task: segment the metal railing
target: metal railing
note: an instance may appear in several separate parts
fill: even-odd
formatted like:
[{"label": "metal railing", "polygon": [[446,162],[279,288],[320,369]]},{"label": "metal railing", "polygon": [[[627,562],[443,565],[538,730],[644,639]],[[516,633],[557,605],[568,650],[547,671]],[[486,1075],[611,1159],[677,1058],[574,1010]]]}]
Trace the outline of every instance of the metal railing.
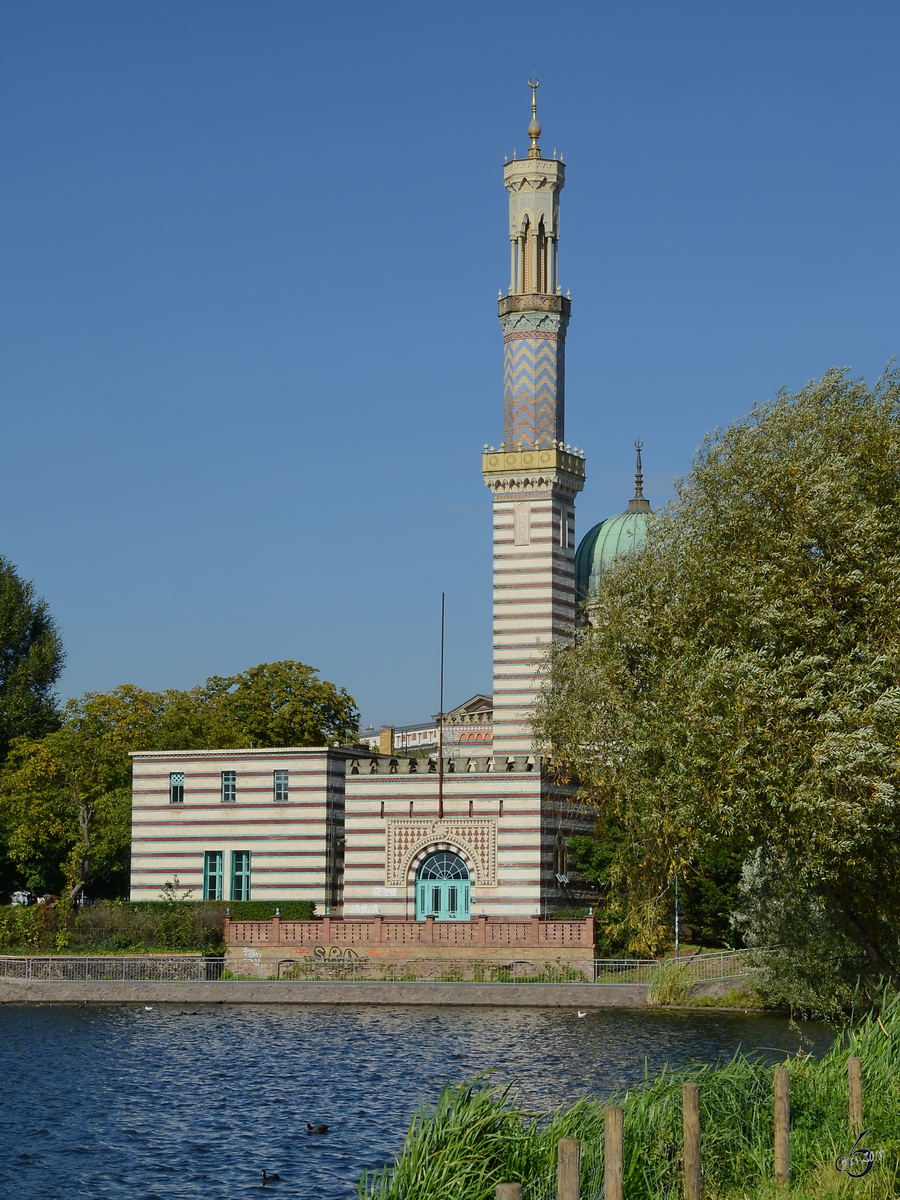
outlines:
[{"label": "metal railing", "polygon": [[[324,957],[267,959],[245,950],[245,961],[230,957],[228,975],[239,978],[259,977],[259,971],[269,969],[273,978],[318,981],[341,980],[367,982],[538,983],[543,984],[588,983],[616,986],[650,985],[661,970],[677,960],[623,959],[597,959],[585,961],[548,960],[538,955],[499,962],[481,959],[392,959],[370,958],[349,949],[334,947],[334,953]],[[686,957],[678,964],[690,984],[746,976],[755,971],[741,951]]]},{"label": "metal railing", "polygon": [[681,967],[692,982],[714,981],[741,977],[752,974],[759,969],[759,956],[774,953],[774,950],[755,950],[726,950],[709,952],[676,958],[672,956],[666,959],[660,964],[669,968],[676,966]]},{"label": "metal railing", "polygon": [[371,958],[344,947],[333,947],[325,957],[314,955],[279,959],[263,956],[256,949],[245,948],[241,956],[160,955],[82,956],[24,956],[0,955],[0,979],[21,980],[119,982],[184,982],[281,980],[285,981],[383,983],[397,982],[493,984],[522,983],[549,984],[585,983],[618,986],[649,985],[663,968],[677,965],[691,984],[752,975],[757,969],[745,951],[726,951],[666,960],[604,958],[584,961],[548,961],[540,956],[511,959],[504,962],[473,959],[393,959]]},{"label": "metal railing", "polygon": [[105,956],[11,956],[1,955],[0,960],[0,978],[24,980],[115,982],[196,982],[213,980],[222,978],[224,963],[222,956]]}]

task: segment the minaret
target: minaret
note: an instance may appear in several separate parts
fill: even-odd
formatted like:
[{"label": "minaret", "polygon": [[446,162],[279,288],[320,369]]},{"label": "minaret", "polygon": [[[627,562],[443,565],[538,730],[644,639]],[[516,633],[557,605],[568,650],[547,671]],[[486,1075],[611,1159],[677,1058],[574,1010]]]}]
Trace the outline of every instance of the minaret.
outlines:
[{"label": "minaret", "polygon": [[528,721],[541,685],[540,670],[547,643],[570,636],[575,624],[574,565],[574,499],[585,483],[584,453],[564,445],[564,349],[571,304],[558,285],[559,196],[565,181],[563,161],[541,157],[536,100],[537,81],[532,79],[532,118],[527,130],[531,143],[527,158],[505,163],[503,179],[509,195],[511,266],[509,293],[498,302],[504,341],[504,440],[497,449],[485,447],[482,473],[494,496],[493,639],[494,755],[529,754],[533,746]]}]

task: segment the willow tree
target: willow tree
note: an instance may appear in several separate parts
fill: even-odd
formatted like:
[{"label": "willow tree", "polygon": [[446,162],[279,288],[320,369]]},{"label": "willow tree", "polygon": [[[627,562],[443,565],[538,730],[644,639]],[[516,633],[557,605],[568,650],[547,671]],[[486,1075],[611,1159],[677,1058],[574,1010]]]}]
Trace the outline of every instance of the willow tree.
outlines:
[{"label": "willow tree", "polygon": [[[900,374],[891,368],[873,389],[835,369],[797,394],[783,394],[705,441],[671,505],[652,520],[644,547],[617,561],[590,602],[590,623],[570,645],[554,649],[535,733],[571,767],[598,808],[600,830],[615,829],[610,890],[624,900],[624,921],[635,949],[657,942],[671,906],[670,885],[676,870],[689,874],[711,846],[739,852],[748,859],[747,905],[753,907],[754,881],[771,894],[774,879],[807,916],[808,931],[793,929],[799,949],[815,958],[806,936],[840,941],[846,970],[881,974],[900,984],[900,702]],[[781,931],[792,927],[791,902],[785,901]]]}]

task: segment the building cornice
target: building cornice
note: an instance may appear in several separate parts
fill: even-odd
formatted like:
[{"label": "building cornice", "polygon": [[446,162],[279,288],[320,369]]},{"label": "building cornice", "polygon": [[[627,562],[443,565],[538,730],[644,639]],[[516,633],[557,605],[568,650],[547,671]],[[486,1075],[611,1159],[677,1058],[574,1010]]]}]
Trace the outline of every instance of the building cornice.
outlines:
[{"label": "building cornice", "polygon": [[582,454],[554,447],[507,450],[502,446],[499,450],[486,450],[483,455],[483,475],[486,485],[496,492],[504,491],[561,490],[574,495],[582,490],[585,480],[585,460]]},{"label": "building cornice", "polygon": [[236,757],[261,759],[285,757],[295,757],[329,755],[333,757],[347,759],[357,759],[361,756],[359,747],[327,746],[323,747],[278,747],[256,748],[234,748],[158,751],[129,752],[129,757],[137,761],[148,761],[231,758]]}]

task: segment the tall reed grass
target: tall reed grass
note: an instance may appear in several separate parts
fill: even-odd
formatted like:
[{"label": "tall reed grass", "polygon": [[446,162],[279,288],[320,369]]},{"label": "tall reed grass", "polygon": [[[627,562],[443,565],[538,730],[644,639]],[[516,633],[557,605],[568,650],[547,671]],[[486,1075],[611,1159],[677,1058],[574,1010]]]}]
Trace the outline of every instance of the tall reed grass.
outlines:
[{"label": "tall reed grass", "polygon": [[[609,1102],[625,1108],[625,1195],[631,1200],[675,1200],[683,1194],[681,1085],[689,1080],[700,1083],[704,1196],[711,1200],[757,1200],[776,1195],[773,1183],[773,1065],[741,1052],[726,1064],[674,1071],[668,1069],[621,1094],[602,1101],[582,1097],[566,1108],[539,1114],[523,1111],[512,1088],[496,1086],[487,1076],[462,1085],[444,1087],[432,1111],[418,1110],[394,1167],[362,1177],[359,1197],[371,1200],[493,1200],[496,1183],[520,1181],[527,1186],[553,1172],[556,1142],[567,1136],[583,1141],[584,1179],[596,1178],[603,1154],[603,1112]],[[791,1074],[791,1187],[776,1194],[796,1200],[829,1200],[847,1196],[880,1200],[900,1194],[900,997],[885,995],[880,1017],[871,1014],[849,1023],[820,1061],[800,1053],[784,1062]],[[835,1170],[834,1159],[854,1146],[848,1118],[847,1058],[852,1055],[861,1057],[864,1084],[865,1146],[885,1153],[866,1178],[853,1180]]]}]

